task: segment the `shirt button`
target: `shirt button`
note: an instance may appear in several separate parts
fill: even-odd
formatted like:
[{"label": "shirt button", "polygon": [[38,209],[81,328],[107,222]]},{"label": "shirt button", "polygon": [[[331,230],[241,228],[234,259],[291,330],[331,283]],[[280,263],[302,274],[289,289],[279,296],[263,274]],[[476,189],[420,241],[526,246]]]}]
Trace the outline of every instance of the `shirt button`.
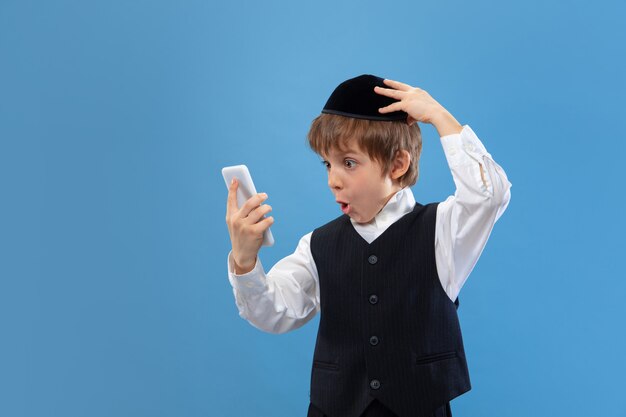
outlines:
[{"label": "shirt button", "polygon": [[379,340],[377,336],[371,336],[369,341],[372,346],[376,346],[379,342]]},{"label": "shirt button", "polygon": [[378,259],[376,255],[370,255],[368,258],[368,262],[373,265],[377,263]]},{"label": "shirt button", "polygon": [[374,379],[370,381],[370,387],[375,390],[379,389],[381,384],[380,385],[380,381],[376,379]]},{"label": "shirt button", "polygon": [[369,302],[373,305],[377,303],[378,301],[378,296],[374,294],[373,294],[369,296]]}]

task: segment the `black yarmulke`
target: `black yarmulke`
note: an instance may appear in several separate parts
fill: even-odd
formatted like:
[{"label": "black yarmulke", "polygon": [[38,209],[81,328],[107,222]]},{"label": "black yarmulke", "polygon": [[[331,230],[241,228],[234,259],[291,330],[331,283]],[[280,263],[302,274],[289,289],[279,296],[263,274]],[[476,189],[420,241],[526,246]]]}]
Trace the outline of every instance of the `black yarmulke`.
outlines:
[{"label": "black yarmulke", "polygon": [[399,111],[382,114],[377,109],[390,105],[398,100],[377,94],[374,90],[375,85],[385,88],[391,88],[383,83],[383,78],[372,75],[366,74],[342,82],[332,93],[324,107],[322,113],[339,115],[356,118],[380,121],[393,121],[406,120],[408,116],[407,112]]}]

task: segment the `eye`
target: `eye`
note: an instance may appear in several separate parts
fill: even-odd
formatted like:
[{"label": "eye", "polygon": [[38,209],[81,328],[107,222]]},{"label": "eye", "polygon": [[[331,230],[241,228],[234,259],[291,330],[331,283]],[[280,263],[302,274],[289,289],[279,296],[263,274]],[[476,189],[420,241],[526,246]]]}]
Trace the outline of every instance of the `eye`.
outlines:
[{"label": "eye", "polygon": [[348,168],[354,168],[356,165],[357,164],[356,161],[348,159],[347,158],[344,162],[345,166]]},{"label": "eye", "polygon": [[330,168],[330,163],[324,160],[325,161],[321,161],[321,162],[325,167],[326,169]]}]

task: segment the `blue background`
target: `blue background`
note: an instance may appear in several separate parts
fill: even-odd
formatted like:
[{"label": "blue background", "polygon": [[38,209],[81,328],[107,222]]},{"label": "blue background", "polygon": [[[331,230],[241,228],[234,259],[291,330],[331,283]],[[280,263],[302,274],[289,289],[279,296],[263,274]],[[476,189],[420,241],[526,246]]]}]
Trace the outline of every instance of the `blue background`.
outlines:
[{"label": "blue background", "polygon": [[[220,171],[224,165],[248,164],[259,191],[267,192],[273,209],[276,246],[262,249],[261,258],[266,268],[293,251],[300,237],[340,214],[327,187],[324,167],[304,143],[308,127],[337,83],[366,72],[423,87],[462,123],[470,125],[513,183],[511,205],[497,224],[478,264],[461,293],[460,313],[474,389],[452,402],[454,416],[626,416],[623,376],[626,372],[623,297],[626,286],[619,259],[624,257],[624,122],[626,13],[622,2],[542,1],[405,2],[151,1],[0,1],[0,416],[304,416],[308,405],[309,376],[318,318],[295,332],[275,336],[260,332],[239,317],[226,272],[226,256],[231,246],[225,222],[226,191]],[[424,144],[419,183],[412,188],[419,202],[441,201],[455,190],[435,128],[422,124]]]}]

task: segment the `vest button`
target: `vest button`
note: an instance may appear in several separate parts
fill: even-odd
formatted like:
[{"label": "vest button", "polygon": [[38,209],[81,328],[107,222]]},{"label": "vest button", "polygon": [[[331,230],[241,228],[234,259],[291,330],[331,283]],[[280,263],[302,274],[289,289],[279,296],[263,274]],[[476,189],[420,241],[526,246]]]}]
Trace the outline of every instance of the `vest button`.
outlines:
[{"label": "vest button", "polygon": [[376,255],[370,255],[368,258],[368,262],[373,265],[377,263],[378,259]]},{"label": "vest button", "polygon": [[379,342],[379,340],[377,336],[371,336],[369,340],[369,341],[372,346],[376,346]]},{"label": "vest button", "polygon": [[374,379],[370,381],[370,387],[375,390],[379,389],[381,384],[380,385],[380,381],[376,379]]},{"label": "vest button", "polygon": [[378,301],[378,296],[374,294],[373,294],[369,296],[369,302],[373,305],[377,303]]}]

